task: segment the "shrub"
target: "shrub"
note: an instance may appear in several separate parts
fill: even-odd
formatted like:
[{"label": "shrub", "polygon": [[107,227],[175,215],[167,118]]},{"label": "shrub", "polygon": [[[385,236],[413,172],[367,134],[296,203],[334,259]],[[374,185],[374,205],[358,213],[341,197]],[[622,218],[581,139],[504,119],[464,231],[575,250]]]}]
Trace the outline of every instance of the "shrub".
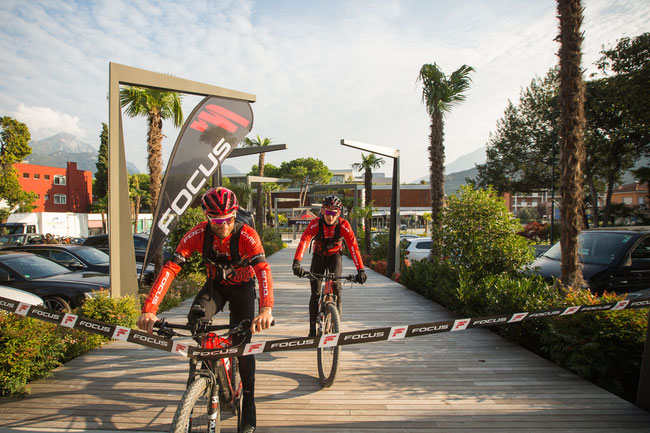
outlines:
[{"label": "shrub", "polygon": [[[547,355],[550,360],[586,379],[631,402],[635,402],[646,335],[648,314],[646,309],[613,311],[562,316],[548,321],[548,331],[540,336]],[[622,297],[606,293],[599,297],[582,288],[568,291],[563,305],[586,305],[619,301]]]},{"label": "shrub", "polygon": [[280,234],[275,230],[277,229],[265,225],[260,235],[266,256],[269,256],[280,250],[285,247]]},{"label": "shrub", "polygon": [[[0,317],[0,394],[26,395],[29,391],[28,381],[49,376],[52,370],[69,360],[99,346],[109,339],[79,330],[64,328],[51,323],[1,312]],[[139,314],[135,297],[111,298],[107,291],[99,291],[94,298],[87,299],[85,303],[74,312],[78,315],[127,327],[133,327]]]},{"label": "shrub", "polygon": [[61,338],[61,334],[56,325],[38,320],[19,316],[5,312],[0,312],[0,395],[11,394],[21,396],[29,392],[28,381],[35,379],[49,376],[52,369],[61,365],[61,359],[65,350],[65,341]]},{"label": "shrub", "polygon": [[550,229],[548,224],[542,224],[536,221],[532,221],[525,225],[524,229],[516,234],[524,237],[537,244],[538,244],[542,241],[547,239],[549,235]]},{"label": "shrub", "polygon": [[462,186],[458,193],[447,198],[447,206],[443,211],[441,216],[442,228],[433,237],[439,244],[440,253],[450,267],[458,272],[466,272],[470,270],[471,281],[479,281],[486,275],[517,271],[533,261],[534,255],[525,238],[516,234],[522,229],[516,218],[509,212],[501,198],[491,189],[486,190],[474,189],[469,186]]}]

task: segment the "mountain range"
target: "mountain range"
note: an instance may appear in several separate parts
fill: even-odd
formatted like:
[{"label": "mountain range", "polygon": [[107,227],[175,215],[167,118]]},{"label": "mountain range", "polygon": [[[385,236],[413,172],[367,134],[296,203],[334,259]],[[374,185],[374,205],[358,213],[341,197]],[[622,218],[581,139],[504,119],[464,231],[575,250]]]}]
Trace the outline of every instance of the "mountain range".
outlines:
[{"label": "mountain range", "polygon": [[[91,171],[94,177],[97,170],[96,165],[98,158],[98,149],[89,144],[82,141],[78,138],[70,133],[62,132],[50,137],[45,138],[41,140],[33,140],[28,142],[33,152],[23,160],[31,164],[65,168],[67,167],[67,162],[77,162],[77,166],[79,170]],[[131,174],[140,173],[135,164],[127,161],[127,171]]]}]

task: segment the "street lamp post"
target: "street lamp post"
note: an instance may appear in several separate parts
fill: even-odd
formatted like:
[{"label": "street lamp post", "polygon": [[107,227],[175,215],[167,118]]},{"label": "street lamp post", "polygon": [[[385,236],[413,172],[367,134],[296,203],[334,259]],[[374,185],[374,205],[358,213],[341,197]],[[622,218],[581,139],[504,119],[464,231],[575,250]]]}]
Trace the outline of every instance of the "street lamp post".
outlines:
[{"label": "street lamp post", "polygon": [[393,273],[399,270],[400,263],[399,250],[399,238],[398,233],[400,221],[399,215],[400,209],[400,171],[399,167],[400,163],[400,151],[396,149],[370,144],[341,139],[341,144],[350,147],[391,158],[393,158],[393,172],[391,202],[389,237],[389,247],[386,276],[392,277]]}]

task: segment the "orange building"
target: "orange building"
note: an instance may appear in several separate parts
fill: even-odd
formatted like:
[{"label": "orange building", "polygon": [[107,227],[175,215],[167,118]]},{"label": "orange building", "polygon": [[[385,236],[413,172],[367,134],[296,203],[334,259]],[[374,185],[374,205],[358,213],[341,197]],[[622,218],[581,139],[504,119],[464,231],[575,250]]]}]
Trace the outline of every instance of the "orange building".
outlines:
[{"label": "orange building", "polygon": [[14,167],[17,173],[19,183],[24,191],[37,193],[34,212],[70,212],[85,213],[89,212],[92,201],[92,171],[77,170],[77,162],[67,162],[67,168],[50,167],[25,163],[15,163]]},{"label": "orange building", "polygon": [[612,194],[611,202],[614,204],[618,204],[622,203],[628,206],[643,208],[649,206],[647,203],[648,197],[648,182],[641,184],[637,182],[621,185],[615,188]]}]

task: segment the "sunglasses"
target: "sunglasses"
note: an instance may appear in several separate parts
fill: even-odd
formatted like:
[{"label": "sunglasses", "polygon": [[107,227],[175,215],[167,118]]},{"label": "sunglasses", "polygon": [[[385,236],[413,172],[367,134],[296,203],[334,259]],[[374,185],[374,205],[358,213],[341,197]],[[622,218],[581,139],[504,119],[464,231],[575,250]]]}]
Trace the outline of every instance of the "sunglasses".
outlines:
[{"label": "sunglasses", "polygon": [[339,211],[338,210],[334,210],[324,209],[324,214],[332,216],[338,215]]},{"label": "sunglasses", "polygon": [[218,225],[229,224],[233,222],[235,218],[235,216],[234,215],[223,218],[215,218],[209,217],[209,222],[212,224]]}]

